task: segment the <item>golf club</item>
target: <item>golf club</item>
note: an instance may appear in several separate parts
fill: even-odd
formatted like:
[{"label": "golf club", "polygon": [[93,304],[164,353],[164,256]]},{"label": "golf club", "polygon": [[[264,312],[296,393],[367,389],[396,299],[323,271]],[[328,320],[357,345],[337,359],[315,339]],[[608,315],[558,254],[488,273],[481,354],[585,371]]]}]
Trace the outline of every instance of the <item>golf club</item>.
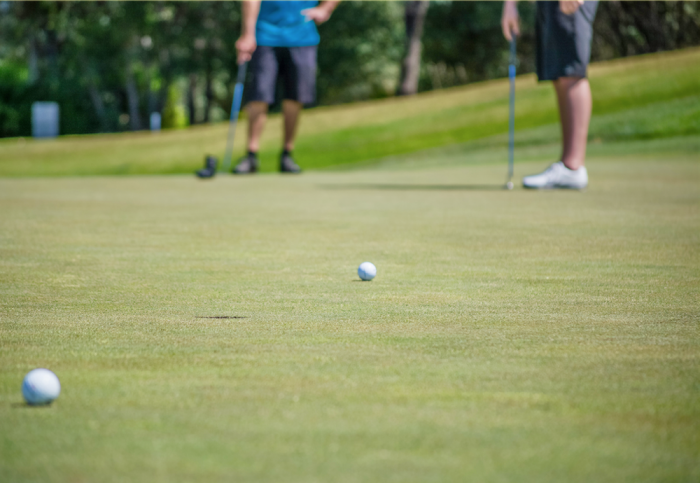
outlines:
[{"label": "golf club", "polygon": [[234,93],[232,105],[227,144],[223,165],[223,171],[227,171],[230,169],[232,158],[233,145],[237,121],[238,119],[241,106],[245,79],[248,63],[245,62],[239,65],[236,84],[234,89]]},{"label": "golf club", "polygon": [[[234,139],[237,122],[241,106],[245,79],[248,63],[244,62],[238,66],[237,78],[235,86],[229,123],[228,138],[221,171],[225,172],[229,170],[231,165]],[[217,159],[212,156],[207,156],[205,160],[205,164],[204,168],[196,172],[196,175],[201,178],[211,178],[217,173]]]},{"label": "golf club", "polygon": [[509,99],[509,135],[508,176],[505,189],[512,190],[514,186],[512,180],[514,172],[514,114],[515,92],[516,58],[516,37],[514,33],[512,33],[510,44],[509,77],[510,90]]}]

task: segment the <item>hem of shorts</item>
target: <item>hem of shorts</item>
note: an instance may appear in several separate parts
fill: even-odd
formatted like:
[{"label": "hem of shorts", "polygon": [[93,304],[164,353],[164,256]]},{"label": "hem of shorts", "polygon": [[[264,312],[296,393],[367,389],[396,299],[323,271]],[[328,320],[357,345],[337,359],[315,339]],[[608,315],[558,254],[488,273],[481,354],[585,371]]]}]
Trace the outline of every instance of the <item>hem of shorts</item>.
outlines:
[{"label": "hem of shorts", "polygon": [[562,72],[557,75],[552,75],[540,76],[539,73],[537,74],[538,82],[553,81],[565,77],[572,77],[587,78],[587,72],[582,73],[571,73],[569,74]]},{"label": "hem of shorts", "polygon": [[[309,102],[303,102],[296,99],[282,97],[279,101],[290,100],[301,103],[305,107],[311,107],[315,106],[317,102],[315,99]],[[263,102],[269,105],[275,105],[275,99],[271,103],[268,99],[256,98],[249,98],[245,99],[245,103],[254,102]]]},{"label": "hem of shorts", "polygon": [[318,46],[320,42],[313,43],[309,44],[310,43],[305,43],[289,45],[290,44],[282,45],[277,45],[274,43],[269,44],[265,43],[259,43],[258,41],[257,45],[262,47],[283,48],[305,47]]}]

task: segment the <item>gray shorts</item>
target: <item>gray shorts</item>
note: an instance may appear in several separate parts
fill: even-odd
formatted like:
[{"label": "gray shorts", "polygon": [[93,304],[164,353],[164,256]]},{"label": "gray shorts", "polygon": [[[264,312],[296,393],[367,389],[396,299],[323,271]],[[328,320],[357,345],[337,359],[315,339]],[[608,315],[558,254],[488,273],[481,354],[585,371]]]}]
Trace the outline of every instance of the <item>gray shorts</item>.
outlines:
[{"label": "gray shorts", "polygon": [[280,47],[258,46],[254,52],[250,64],[251,73],[246,90],[246,101],[260,101],[273,105],[279,80],[281,84],[283,99],[294,100],[305,105],[314,104],[316,96],[317,46],[289,47]]},{"label": "gray shorts", "polygon": [[588,64],[590,60],[593,25],[598,3],[597,1],[585,1],[581,7],[572,15],[565,15],[560,10],[558,1],[538,1],[536,12],[537,75],[540,81],[555,80],[561,77],[586,77]]}]

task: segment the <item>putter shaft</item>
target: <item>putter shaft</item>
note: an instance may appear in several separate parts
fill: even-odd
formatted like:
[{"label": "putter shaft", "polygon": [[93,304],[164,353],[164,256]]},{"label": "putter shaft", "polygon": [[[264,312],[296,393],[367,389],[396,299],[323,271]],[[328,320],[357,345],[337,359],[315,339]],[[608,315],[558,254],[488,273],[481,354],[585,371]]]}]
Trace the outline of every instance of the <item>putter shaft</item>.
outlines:
[{"label": "putter shaft", "polygon": [[512,186],[512,179],[514,172],[514,118],[515,96],[516,55],[516,38],[513,33],[510,45],[509,80],[510,87],[509,102],[509,140],[508,179],[507,186]]},{"label": "putter shaft", "polygon": [[222,171],[226,172],[231,168],[233,146],[237,122],[241,106],[245,79],[248,62],[244,62],[238,66],[237,80],[235,85],[230,118],[228,135],[226,149],[222,166]]}]

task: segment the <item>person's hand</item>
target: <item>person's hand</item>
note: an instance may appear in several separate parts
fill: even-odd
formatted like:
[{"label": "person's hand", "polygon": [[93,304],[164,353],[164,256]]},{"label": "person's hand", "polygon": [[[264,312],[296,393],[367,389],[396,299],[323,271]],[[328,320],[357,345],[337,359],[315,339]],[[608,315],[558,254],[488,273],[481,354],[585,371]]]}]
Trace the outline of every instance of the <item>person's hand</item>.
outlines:
[{"label": "person's hand", "polygon": [[241,64],[250,60],[254,51],[256,50],[257,46],[256,38],[254,34],[244,34],[236,41],[235,46],[237,50],[238,54],[238,64]]},{"label": "person's hand", "polygon": [[327,21],[331,16],[332,10],[324,6],[324,4],[319,5],[319,6],[307,9],[301,11],[301,14],[305,16],[308,21],[314,21],[318,25],[319,25]]},{"label": "person's hand", "polygon": [[520,35],[519,21],[519,17],[516,1],[506,1],[504,3],[501,22],[501,25],[504,36],[509,42],[513,40],[513,35],[518,36]]},{"label": "person's hand", "polygon": [[559,4],[561,12],[567,15],[571,15],[575,13],[584,2],[584,0],[560,0]]}]

